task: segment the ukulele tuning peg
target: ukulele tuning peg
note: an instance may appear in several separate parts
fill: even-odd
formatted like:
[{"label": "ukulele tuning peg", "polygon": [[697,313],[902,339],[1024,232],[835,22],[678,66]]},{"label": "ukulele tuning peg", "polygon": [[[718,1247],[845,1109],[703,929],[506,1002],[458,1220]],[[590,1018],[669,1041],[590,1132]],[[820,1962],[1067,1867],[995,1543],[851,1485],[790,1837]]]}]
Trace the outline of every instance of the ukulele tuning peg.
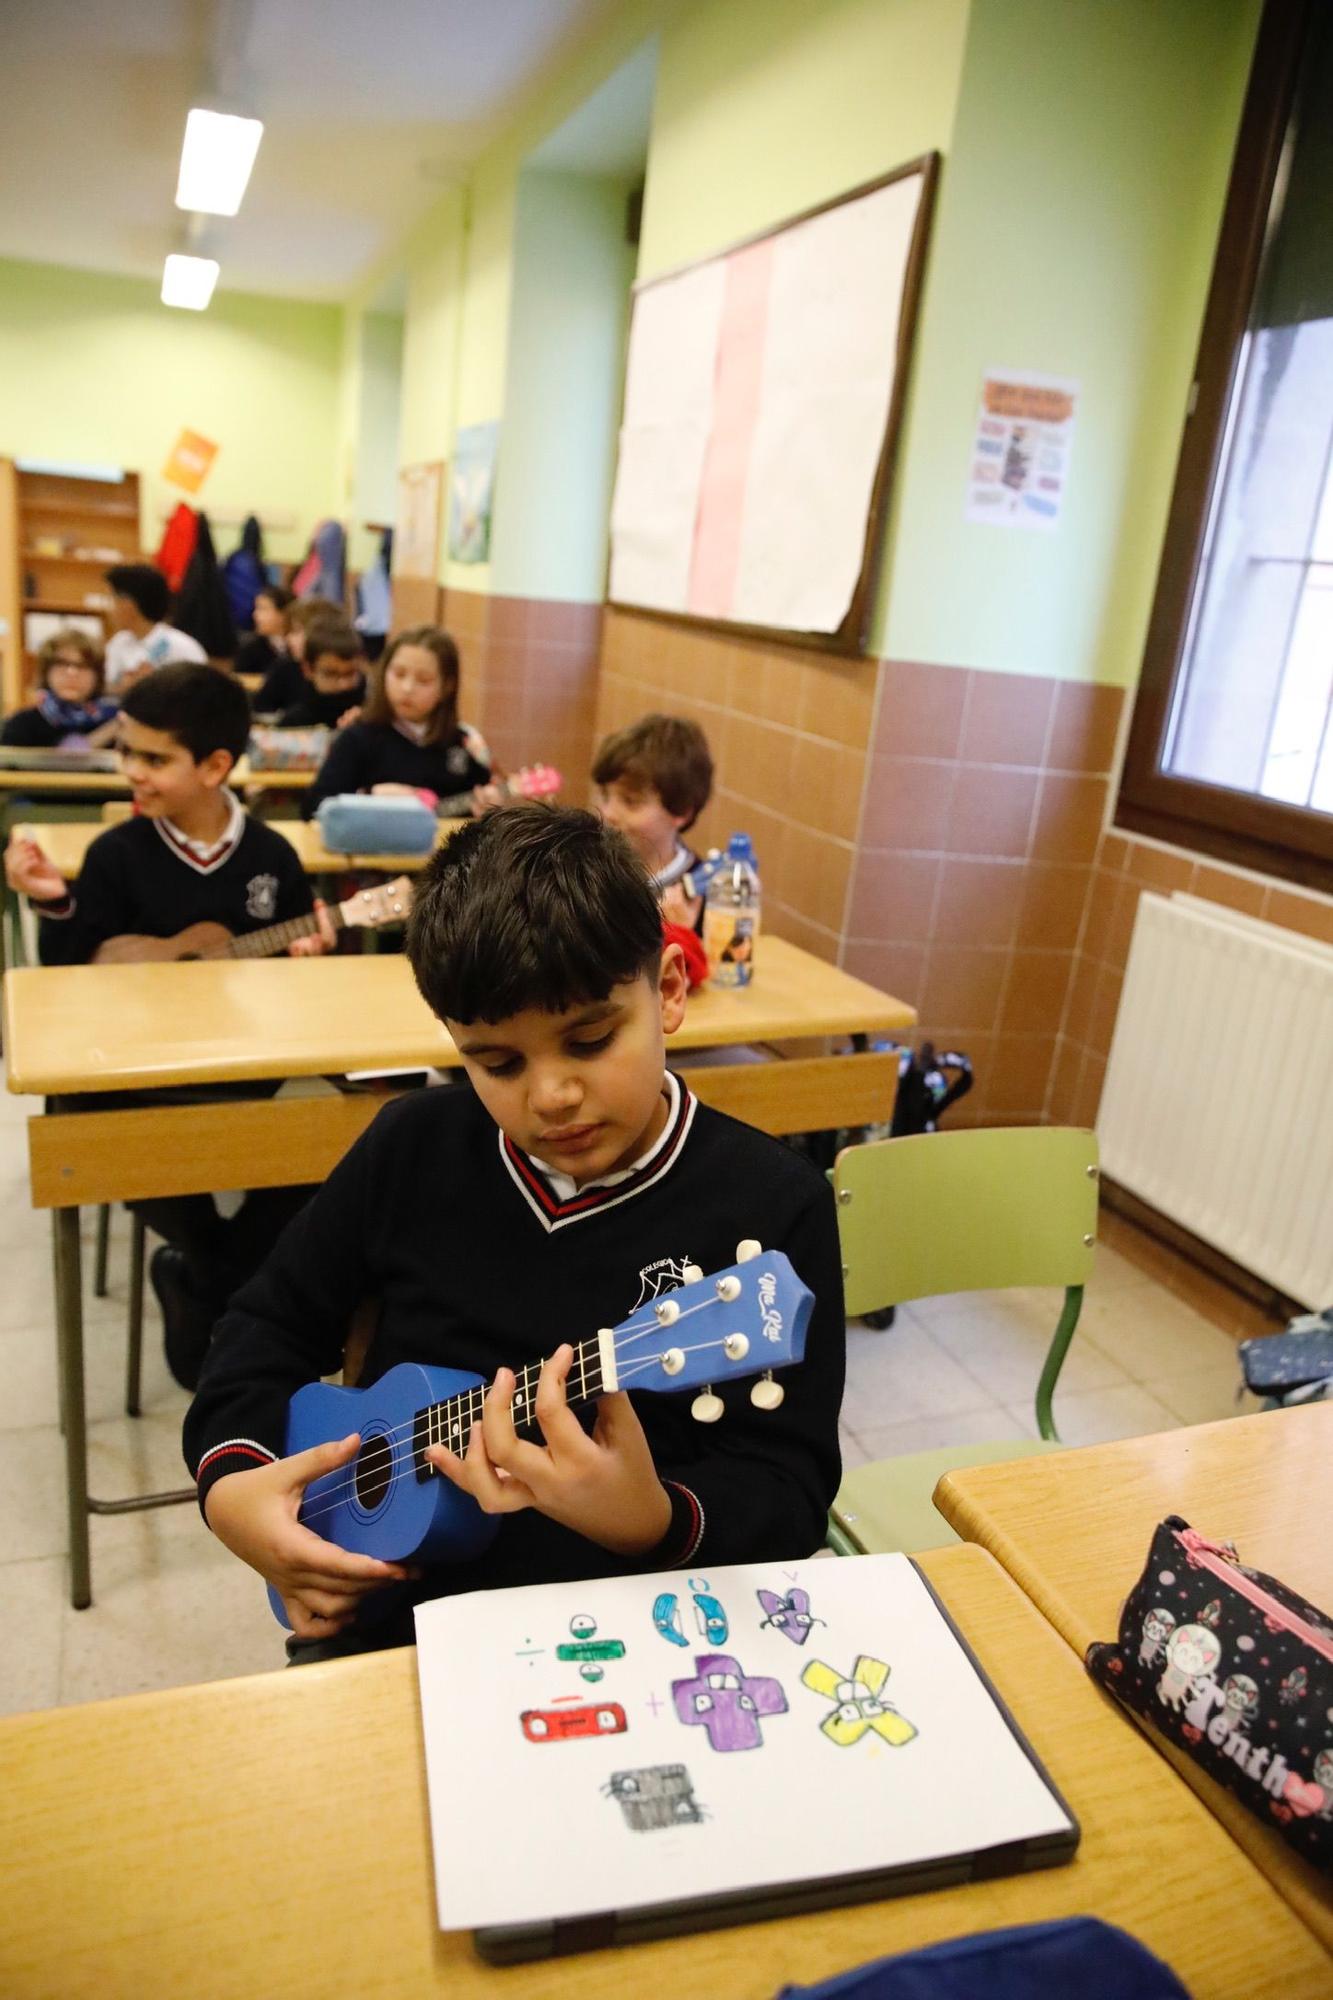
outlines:
[{"label": "ukulele tuning peg", "polygon": [[748,1337],[744,1333],[736,1332],[726,1336],[723,1341],[723,1350],[727,1358],[732,1361],[742,1361],[748,1354],[750,1345]]},{"label": "ukulele tuning peg", "polygon": [[746,1263],[762,1255],[762,1245],[755,1239],[744,1239],[737,1245],[735,1262],[740,1263]]},{"label": "ukulele tuning peg", "polygon": [[780,1407],[785,1397],[785,1388],[774,1380],[771,1371],[766,1371],[762,1377],[754,1383],[750,1395],[751,1404],[761,1411],[770,1412]]},{"label": "ukulele tuning peg", "polygon": [[657,1322],[664,1327],[674,1324],[680,1315],[680,1307],[674,1300],[666,1299],[656,1303],[653,1309]]},{"label": "ukulele tuning peg", "polygon": [[704,1276],[704,1272],[700,1266],[692,1262],[688,1262],[683,1266],[682,1281],[685,1286],[701,1282]]},{"label": "ukulele tuning peg", "polygon": [[733,1302],[740,1296],[741,1288],[740,1280],[733,1275],[720,1278],[715,1282],[715,1288],[718,1298],[727,1303]]},{"label": "ukulele tuning peg", "polygon": [[691,1406],[691,1413],[694,1419],[702,1423],[714,1423],[723,1415],[724,1405],[721,1398],[709,1386],[705,1388],[694,1400]]},{"label": "ukulele tuning peg", "polygon": [[671,1377],[680,1373],[685,1363],[684,1351],[677,1347],[666,1349],[661,1357],[661,1365],[664,1373]]}]

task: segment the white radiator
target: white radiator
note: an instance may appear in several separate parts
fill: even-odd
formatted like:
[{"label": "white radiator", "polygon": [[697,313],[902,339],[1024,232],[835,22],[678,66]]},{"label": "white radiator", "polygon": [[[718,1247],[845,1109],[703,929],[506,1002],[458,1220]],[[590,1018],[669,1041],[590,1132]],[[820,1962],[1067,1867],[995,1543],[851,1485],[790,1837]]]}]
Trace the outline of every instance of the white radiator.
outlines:
[{"label": "white radiator", "polygon": [[1192,898],[1144,893],[1140,897],[1098,1122],[1103,1171],[1127,1189],[1286,1294],[1311,1307],[1333,1304],[1333,949]]}]

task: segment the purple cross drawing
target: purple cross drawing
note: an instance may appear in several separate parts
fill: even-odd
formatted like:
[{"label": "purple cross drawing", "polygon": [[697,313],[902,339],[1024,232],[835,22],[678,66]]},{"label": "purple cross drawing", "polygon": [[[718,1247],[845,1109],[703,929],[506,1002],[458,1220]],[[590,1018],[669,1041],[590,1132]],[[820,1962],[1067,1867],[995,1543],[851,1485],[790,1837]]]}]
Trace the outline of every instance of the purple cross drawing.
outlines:
[{"label": "purple cross drawing", "polygon": [[747,1677],[734,1657],[718,1654],[695,1657],[696,1678],[672,1682],[672,1692],[678,1721],[689,1726],[701,1726],[706,1730],[711,1748],[722,1753],[763,1747],[759,1716],[787,1713],[788,1703],[780,1683],[772,1677]]}]

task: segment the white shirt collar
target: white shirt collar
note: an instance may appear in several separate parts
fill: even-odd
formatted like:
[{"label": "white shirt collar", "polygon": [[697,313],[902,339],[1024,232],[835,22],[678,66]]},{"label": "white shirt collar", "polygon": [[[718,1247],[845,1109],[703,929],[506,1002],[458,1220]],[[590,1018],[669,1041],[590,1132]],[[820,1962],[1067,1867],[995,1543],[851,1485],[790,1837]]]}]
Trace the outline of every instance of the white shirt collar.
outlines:
[{"label": "white shirt collar", "polygon": [[676,1123],[681,1101],[681,1086],[677,1077],[668,1069],[664,1075],[663,1094],[667,1100],[667,1115],[660,1134],[646,1150],[626,1167],[608,1173],[591,1182],[580,1184],[534,1155],[528,1156],[548,1181],[558,1201],[563,1203],[592,1190],[614,1187],[647,1167],[663,1148]]},{"label": "white shirt collar", "polygon": [[187,836],[170,818],[164,818],[158,823],[170,834],[170,843],[205,867],[236,846],[241,837],[244,825],[244,811],[236,795],[228,789],[224,794],[228,809],[227,822],[221,835],[210,841],[203,841]]}]

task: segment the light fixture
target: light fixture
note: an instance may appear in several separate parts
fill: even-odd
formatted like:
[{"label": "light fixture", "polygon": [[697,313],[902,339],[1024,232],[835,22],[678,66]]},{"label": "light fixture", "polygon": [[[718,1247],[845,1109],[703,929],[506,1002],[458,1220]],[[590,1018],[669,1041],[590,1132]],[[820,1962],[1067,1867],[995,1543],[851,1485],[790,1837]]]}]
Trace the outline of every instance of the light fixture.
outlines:
[{"label": "light fixture", "polygon": [[175,205],[186,210],[232,217],[238,213],[264,129],[260,120],[195,108],[188,112]]},{"label": "light fixture", "polygon": [[160,297],[165,305],[201,311],[208,306],[219,275],[220,266],[216,260],[175,253],[166,256]]}]

